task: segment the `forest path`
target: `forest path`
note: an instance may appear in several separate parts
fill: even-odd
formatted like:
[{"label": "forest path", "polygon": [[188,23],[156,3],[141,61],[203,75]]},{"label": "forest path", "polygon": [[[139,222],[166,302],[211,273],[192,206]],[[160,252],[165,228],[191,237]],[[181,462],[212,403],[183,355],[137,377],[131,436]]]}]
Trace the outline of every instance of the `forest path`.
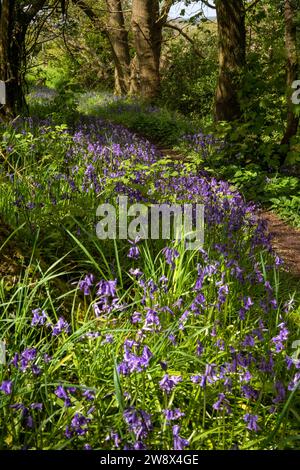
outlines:
[{"label": "forest path", "polygon": [[259,212],[259,217],[262,219],[267,221],[268,225],[268,230],[272,237],[272,245],[277,254],[284,260],[287,270],[292,274],[300,278],[300,230],[297,229],[291,226],[277,215],[271,211],[266,211],[264,210]]},{"label": "forest path", "polygon": [[[300,230],[293,227],[279,217],[278,215],[271,211],[267,210],[259,210],[257,214],[259,218],[266,221],[268,226],[268,232],[272,237],[272,245],[274,250],[284,262],[284,269],[292,275],[298,278],[300,277]],[[165,148],[159,145],[156,145],[164,157],[167,157],[173,160],[184,162],[188,160],[185,157],[175,150]]]}]

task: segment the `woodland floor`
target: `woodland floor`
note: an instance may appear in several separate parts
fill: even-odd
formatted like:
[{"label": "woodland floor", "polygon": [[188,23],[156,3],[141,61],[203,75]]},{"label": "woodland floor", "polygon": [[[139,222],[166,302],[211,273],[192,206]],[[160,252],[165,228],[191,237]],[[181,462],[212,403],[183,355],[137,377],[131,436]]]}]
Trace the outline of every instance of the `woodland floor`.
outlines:
[{"label": "woodland floor", "polygon": [[[300,230],[294,228],[284,221],[271,211],[261,210],[258,214],[260,218],[267,221],[268,225],[268,230],[272,237],[272,244],[275,251],[284,261],[284,270],[291,274],[295,278],[300,279]],[[21,243],[13,238],[8,240],[12,230],[0,217],[0,276],[10,280],[10,283],[15,284],[18,276],[24,266],[24,250]],[[164,157],[168,157],[175,161],[187,161],[186,157],[174,150],[162,147],[157,144],[157,147]]]},{"label": "woodland floor", "polygon": [[[286,222],[279,218],[280,217],[271,211],[261,210],[258,214],[259,218],[267,221],[269,234],[272,236],[272,245],[276,253],[281,257],[284,262],[284,270],[288,272],[293,276],[300,279],[300,230],[297,229],[291,226]],[[179,154],[176,150],[169,149],[158,146],[159,149],[164,157],[168,157],[176,161],[188,161],[184,156]]]}]

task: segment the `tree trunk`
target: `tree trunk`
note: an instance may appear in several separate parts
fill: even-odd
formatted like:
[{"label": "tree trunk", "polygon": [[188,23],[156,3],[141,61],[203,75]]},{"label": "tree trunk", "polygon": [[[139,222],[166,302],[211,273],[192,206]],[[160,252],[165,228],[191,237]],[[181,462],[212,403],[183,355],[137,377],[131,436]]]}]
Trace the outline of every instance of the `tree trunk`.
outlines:
[{"label": "tree trunk", "polygon": [[128,37],[128,33],[125,27],[125,24],[121,0],[106,0],[109,17],[108,18],[108,24],[107,31],[113,54],[115,66],[115,92],[118,94],[126,94],[129,92],[130,84],[130,55]]},{"label": "tree trunk", "polygon": [[3,119],[12,117],[18,113],[22,108],[25,102],[20,73],[21,65],[21,52],[25,36],[24,36],[22,31],[14,29],[15,19],[15,0],[3,0],[0,12],[0,80],[5,82],[6,86],[6,104],[1,107],[0,115]]},{"label": "tree trunk", "polygon": [[136,53],[140,84],[140,88],[139,92],[140,96],[147,100],[152,100],[157,97],[160,87],[160,60],[162,37],[162,23],[159,19],[160,13],[159,0],[132,0],[132,28]]},{"label": "tree trunk", "polygon": [[140,84],[139,68],[136,54],[131,61],[130,70],[130,86],[129,95],[135,97],[135,96],[139,96],[141,87]]},{"label": "tree trunk", "polygon": [[216,0],[216,7],[218,24],[219,54],[219,75],[216,93],[215,108],[215,116],[217,121],[232,121],[240,117],[240,108],[238,94],[240,87],[243,68],[245,64],[246,44],[245,11],[242,0]]},{"label": "tree trunk", "polygon": [[[292,100],[293,91],[292,86],[293,82],[297,80],[299,69],[299,58],[297,48],[297,28],[295,19],[297,14],[297,0],[285,0],[285,43],[287,58],[287,101],[288,105],[287,124],[284,136],[282,140],[282,145],[287,145],[287,151],[289,151],[291,146],[291,140],[297,133],[300,118],[295,115]],[[283,164],[286,156],[284,153],[281,160],[281,164]]]},{"label": "tree trunk", "polygon": [[20,5],[16,0],[3,0],[0,4],[0,80],[5,82],[6,86],[6,104],[0,107],[0,117],[3,119],[8,119],[16,115],[23,110],[26,104],[23,87],[26,56],[25,49],[25,39],[28,26],[38,12],[44,5],[47,0],[37,0],[34,2],[28,2],[27,8],[24,12],[24,5]]}]

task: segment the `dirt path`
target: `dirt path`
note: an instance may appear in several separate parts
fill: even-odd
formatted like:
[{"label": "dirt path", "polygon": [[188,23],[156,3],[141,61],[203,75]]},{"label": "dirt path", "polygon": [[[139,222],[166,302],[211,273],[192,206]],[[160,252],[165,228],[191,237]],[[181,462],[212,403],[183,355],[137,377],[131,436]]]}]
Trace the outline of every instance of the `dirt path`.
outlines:
[{"label": "dirt path", "polygon": [[268,227],[269,233],[271,233],[273,238],[272,243],[275,250],[278,254],[285,262],[286,270],[295,276],[300,277],[300,231],[292,227],[271,211],[261,211],[259,214],[260,217],[268,222]]}]

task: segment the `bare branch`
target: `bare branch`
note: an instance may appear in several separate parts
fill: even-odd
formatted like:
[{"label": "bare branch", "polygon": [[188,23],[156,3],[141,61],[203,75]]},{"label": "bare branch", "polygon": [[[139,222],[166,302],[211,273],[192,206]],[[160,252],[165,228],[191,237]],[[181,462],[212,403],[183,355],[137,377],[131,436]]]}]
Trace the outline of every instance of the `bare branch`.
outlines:
[{"label": "bare branch", "polygon": [[46,2],[46,0],[37,0],[34,2],[32,2],[31,6],[24,14],[24,15],[26,19],[26,23],[28,23],[29,24],[35,17],[40,10],[45,6]]},{"label": "bare branch", "polygon": [[161,11],[160,17],[157,22],[158,23],[162,25],[165,24],[168,18],[169,13],[172,6],[175,2],[175,0],[164,0],[164,2]]},{"label": "bare branch", "polygon": [[201,0],[203,4],[204,4],[210,8],[212,9],[216,9],[216,7],[217,6],[213,5],[206,0]]},{"label": "bare branch", "polygon": [[177,31],[189,42],[193,45],[195,54],[199,56],[201,59],[205,59],[205,56],[202,55],[196,47],[195,44],[194,40],[188,35],[179,27],[170,23],[166,23],[165,26],[166,27]]},{"label": "bare branch", "polygon": [[74,5],[78,6],[94,24],[99,27],[102,33],[102,34],[107,35],[107,30],[103,25],[100,20],[99,16],[94,12],[92,8],[90,8],[88,4],[83,0],[72,0]]},{"label": "bare branch", "polygon": [[254,0],[251,4],[250,3],[246,9],[245,7],[246,12],[247,12],[257,5],[261,0]]}]

